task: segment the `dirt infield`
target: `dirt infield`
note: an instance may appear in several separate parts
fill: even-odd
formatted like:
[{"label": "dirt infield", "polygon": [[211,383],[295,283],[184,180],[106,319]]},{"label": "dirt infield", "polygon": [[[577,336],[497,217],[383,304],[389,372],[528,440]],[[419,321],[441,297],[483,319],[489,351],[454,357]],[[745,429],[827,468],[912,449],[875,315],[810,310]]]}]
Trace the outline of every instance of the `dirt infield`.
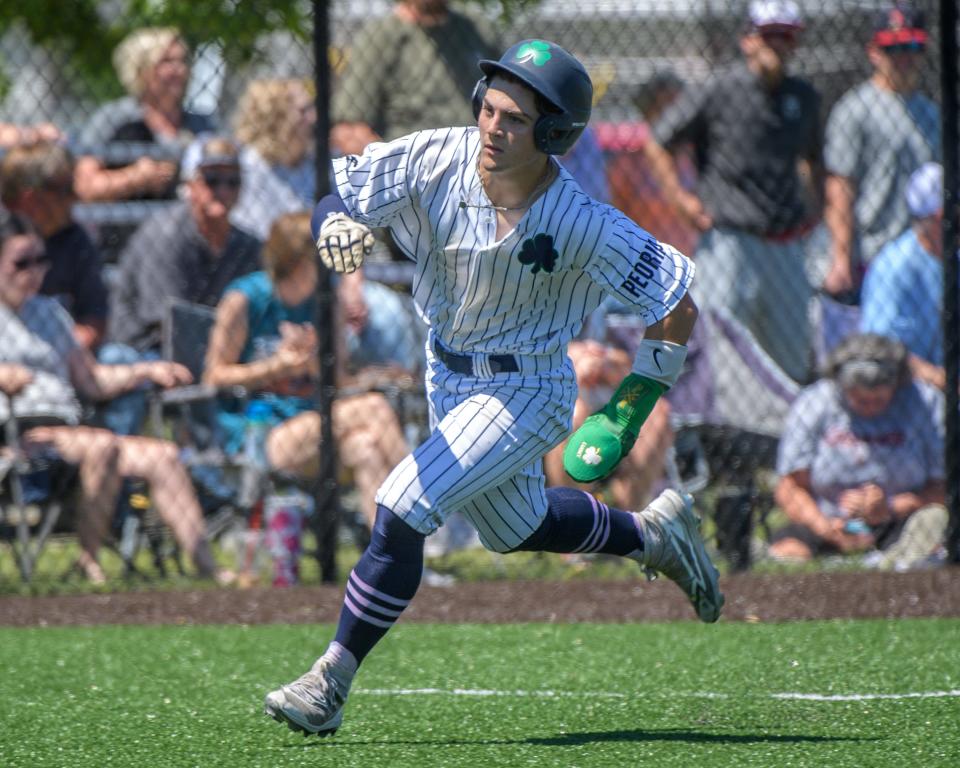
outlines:
[{"label": "dirt infield", "polygon": [[[54,626],[108,624],[235,624],[336,622],[341,604],[340,587],[304,587],[289,589],[216,590],[139,592],[67,596],[0,598],[0,626]],[[403,616],[403,621],[504,623],[509,622],[625,622],[693,620],[692,610],[674,585],[666,581],[602,582],[577,580],[558,582],[503,581],[462,584],[447,588],[423,587]],[[960,617],[960,567],[904,574],[882,573],[823,573],[796,575],[744,575],[729,577],[722,583],[727,598],[724,620],[772,622],[790,620],[853,618]]]}]

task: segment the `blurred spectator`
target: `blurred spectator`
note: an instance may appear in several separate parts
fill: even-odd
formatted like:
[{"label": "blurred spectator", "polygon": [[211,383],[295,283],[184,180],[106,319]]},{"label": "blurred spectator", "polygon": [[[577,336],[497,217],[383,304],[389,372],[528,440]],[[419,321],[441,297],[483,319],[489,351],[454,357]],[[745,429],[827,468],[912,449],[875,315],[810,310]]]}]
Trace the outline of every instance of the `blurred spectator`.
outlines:
[{"label": "blurred spectator", "polygon": [[941,393],[926,383],[911,379],[905,346],[894,340],[872,334],[856,335],[846,338],[829,357],[824,379],[805,388],[791,408],[779,448],[776,499],[791,523],[773,536],[770,553],[775,559],[804,560],[821,554],[857,552],[873,547],[887,553],[877,558],[882,567],[907,567],[919,564],[942,544],[946,525],[944,447],[944,403]]},{"label": "blurred spectator", "polygon": [[74,320],[74,332],[80,345],[91,350],[99,346],[106,330],[108,310],[108,297],[102,274],[102,257],[86,231],[73,218],[74,193],[73,189],[74,157],[64,146],[55,143],[41,142],[33,145],[13,148],[4,158],[0,167],[0,197],[8,208],[26,217],[44,240],[45,252],[49,261],[39,293],[59,299]]},{"label": "blurred spectator", "polygon": [[6,150],[18,146],[28,146],[40,142],[60,142],[63,138],[62,132],[56,125],[49,123],[42,123],[34,125],[22,125],[0,122],[0,150]]},{"label": "blurred spectator", "polygon": [[[309,213],[281,215],[275,222],[263,251],[264,269],[232,282],[218,307],[215,327],[212,331],[204,375],[205,382],[218,387],[241,386],[254,393],[253,398],[269,405],[271,429],[267,439],[267,456],[272,469],[313,478],[319,470],[320,415],[315,410],[314,393],[317,381],[317,333],[315,328],[317,269]],[[333,405],[333,431],[341,463],[352,471],[366,522],[373,525],[376,491],[389,472],[409,451],[396,416],[384,397],[374,392],[336,399]],[[228,454],[241,449],[246,416],[235,401],[222,400],[218,418]],[[337,332],[341,349],[343,344],[341,327]]]},{"label": "blurred spectator", "polygon": [[97,364],[87,350],[77,344],[69,314],[53,298],[36,295],[48,264],[42,241],[26,220],[13,213],[0,221],[0,388],[10,399],[0,397],[0,423],[8,419],[10,407],[27,428],[22,437],[27,453],[52,449],[65,461],[79,466],[81,493],[78,529],[82,551],[78,563],[89,580],[101,584],[105,577],[96,557],[119,492],[121,476],[138,476],[148,481],[152,503],[185,552],[191,554],[199,575],[227,581],[231,575],[217,570],[205,535],[202,511],[173,443],[145,438],[121,438],[101,429],[79,426],[80,409],[76,394],[92,400],[107,399],[147,381],[163,387],[189,382],[190,374],[180,366],[163,362],[139,363],[133,366],[105,366]]},{"label": "blurred spectator", "polygon": [[345,321],[346,347],[350,369],[355,372],[371,367],[386,368],[409,376],[417,373],[423,368],[423,349],[426,342],[426,326],[416,315],[411,300],[395,290],[375,281],[364,280],[360,282],[361,299],[368,311],[359,316],[354,312],[354,319],[347,315],[349,308],[344,300],[345,286],[350,276],[343,276],[338,294]]},{"label": "blurred spectator", "polygon": [[917,91],[927,39],[923,14],[907,2],[898,2],[877,15],[872,38],[866,49],[873,71],[870,79],[848,91],[833,107],[827,124],[825,158],[827,172],[825,220],[831,236],[831,263],[823,284],[825,292],[843,299],[855,300],[863,271],[883,246],[908,229],[910,218],[903,195],[910,174],[926,162],[940,160],[940,113],[938,105]]},{"label": "blurred spectator", "polygon": [[368,22],[351,42],[344,70],[333,98],[331,143],[345,154],[359,154],[369,142],[381,139],[391,140],[420,129],[474,124],[471,97],[476,81],[477,61],[484,58],[499,58],[501,47],[491,27],[450,7],[448,0],[397,0],[391,14]]},{"label": "blurred spectator", "polygon": [[304,83],[299,80],[263,79],[250,82],[241,98],[234,117],[234,133],[241,146],[240,158],[244,181],[238,201],[230,218],[239,227],[265,241],[273,222],[280,214],[311,209],[316,193],[316,167],[313,154],[313,134],[316,118],[314,102]]},{"label": "blurred spectator", "polygon": [[162,159],[144,156],[106,162],[89,154],[79,158],[76,170],[76,190],[80,199],[86,201],[154,198],[169,199],[175,197],[180,154],[194,135],[215,130],[211,118],[184,110],[183,101],[190,73],[189,50],[178,30],[171,28],[144,28],[133,32],[120,43],[113,54],[114,66],[128,96],[105,104],[96,111],[79,136],[80,151],[91,152],[106,150],[123,154],[125,142],[155,144]]},{"label": "blurred spectator", "polygon": [[[806,310],[812,291],[804,269],[804,238],[816,221],[821,144],[818,121],[819,97],[809,83],[786,72],[803,26],[796,4],[790,0],[756,0],[750,4],[749,25],[739,41],[745,59],[700,87],[687,89],[661,116],[645,149],[658,180],[680,213],[704,234],[695,253],[699,283],[710,287],[697,298],[703,306],[720,305],[735,316],[788,375],[800,382],[808,377],[810,333]],[[699,174],[697,195],[684,190],[673,157],[664,149],[688,142],[693,143]]]},{"label": "blurred spectator", "polygon": [[944,390],[946,385],[942,323],[943,297],[943,167],[935,163],[926,163],[911,175],[906,190],[907,207],[912,218],[912,227],[884,247],[870,265],[865,277],[862,298],[861,326],[863,331],[884,335],[897,339],[907,347],[914,375]]},{"label": "blurred spectator", "polygon": [[[656,73],[636,90],[632,99],[643,120],[638,123],[598,124],[596,129],[601,144],[610,156],[607,166],[611,203],[660,240],[671,244],[686,255],[694,253],[700,231],[682,217],[666,196],[651,168],[644,149],[651,136],[651,128],[666,108],[676,100],[683,88],[683,81],[671,70],[664,70]],[[684,190],[694,189],[696,173],[689,145],[678,145],[671,148],[679,183]]]},{"label": "blurred spectator", "polygon": [[[241,174],[237,147],[224,138],[211,138],[204,143],[192,167],[184,165],[187,200],[157,213],[142,223],[129,240],[120,258],[115,290],[111,296],[110,342],[101,349],[100,361],[106,363],[128,363],[138,359],[158,358],[161,344],[161,325],[171,298],[211,306],[218,303],[227,285],[236,278],[259,268],[260,241],[230,224],[228,214],[237,201],[241,185]],[[143,392],[134,392],[111,403],[105,414],[107,427],[121,434],[135,434],[143,423],[146,404]]]},{"label": "blurred spectator", "polygon": [[[303,81],[291,79],[252,80],[242,97],[234,118],[235,135],[241,144],[240,159],[244,183],[237,203],[231,212],[231,220],[236,226],[265,239],[274,221],[282,214],[312,209],[315,193],[316,166],[312,150],[316,115],[313,100]],[[385,286],[365,281],[361,270],[346,276],[335,276],[337,295],[346,323],[351,363],[357,368],[369,366],[400,366],[410,371],[417,370],[421,351],[411,325],[415,321],[402,306],[400,297]],[[189,163],[192,146],[184,163]]]},{"label": "blurred spectator", "polygon": [[[312,209],[316,187],[316,166],[312,150],[316,113],[312,97],[303,81],[291,79],[264,79],[251,81],[241,99],[234,118],[235,135],[241,144],[240,158],[243,180],[239,200],[231,212],[231,222],[262,239],[266,238],[274,221],[282,214]],[[408,321],[414,322],[400,304],[400,298],[385,286],[365,281],[361,270],[346,276],[334,276],[338,298],[346,321],[351,362],[357,367],[399,365],[410,370],[417,370],[421,350]]]}]

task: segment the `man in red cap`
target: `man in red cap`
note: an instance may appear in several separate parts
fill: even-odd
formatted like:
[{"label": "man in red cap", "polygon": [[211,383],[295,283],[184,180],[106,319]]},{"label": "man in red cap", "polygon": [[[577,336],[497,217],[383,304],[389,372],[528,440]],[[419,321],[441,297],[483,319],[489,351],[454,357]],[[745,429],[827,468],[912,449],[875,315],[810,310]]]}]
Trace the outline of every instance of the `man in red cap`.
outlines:
[{"label": "man in red cap", "polygon": [[940,161],[940,107],[918,91],[927,40],[924,15],[907,2],[897,2],[877,15],[867,53],[874,72],[869,79],[847,92],[831,111],[826,132],[825,161],[827,172],[825,220],[831,236],[831,264],[824,281],[824,290],[836,296],[856,297],[862,271],[885,244],[897,238],[911,225],[904,192],[911,173],[925,163]]}]

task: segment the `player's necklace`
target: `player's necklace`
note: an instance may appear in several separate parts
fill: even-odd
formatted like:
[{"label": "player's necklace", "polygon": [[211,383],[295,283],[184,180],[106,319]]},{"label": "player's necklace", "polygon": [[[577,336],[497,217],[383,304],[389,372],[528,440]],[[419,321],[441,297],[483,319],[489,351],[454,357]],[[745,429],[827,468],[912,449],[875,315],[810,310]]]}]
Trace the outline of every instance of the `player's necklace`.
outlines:
[{"label": "player's necklace", "polygon": [[[500,212],[508,212],[526,210],[532,203],[552,182],[555,177],[555,164],[551,159],[547,165],[543,174],[534,189],[522,204],[514,207],[502,206],[496,205],[492,203],[486,204],[481,203],[472,205],[465,202],[461,202],[461,207],[470,207],[490,209]],[[478,157],[476,172],[481,187],[486,195],[486,189],[480,171]]]}]

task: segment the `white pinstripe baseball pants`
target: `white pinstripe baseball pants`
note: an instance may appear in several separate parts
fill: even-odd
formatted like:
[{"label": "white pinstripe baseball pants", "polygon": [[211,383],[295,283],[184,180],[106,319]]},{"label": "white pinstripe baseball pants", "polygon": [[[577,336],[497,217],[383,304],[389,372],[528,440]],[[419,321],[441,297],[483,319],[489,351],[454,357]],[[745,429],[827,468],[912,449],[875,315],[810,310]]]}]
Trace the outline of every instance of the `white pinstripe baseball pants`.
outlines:
[{"label": "white pinstripe baseball pants", "polygon": [[377,493],[377,503],[385,506],[426,536],[441,526],[449,514],[459,510],[476,527],[482,543],[490,550],[505,552],[519,545],[538,528],[547,510],[542,457],[570,432],[577,388],[573,368],[568,359],[553,371],[538,374],[506,373],[480,378],[451,372],[428,351],[426,383],[432,430],[431,435],[393,470]]}]

